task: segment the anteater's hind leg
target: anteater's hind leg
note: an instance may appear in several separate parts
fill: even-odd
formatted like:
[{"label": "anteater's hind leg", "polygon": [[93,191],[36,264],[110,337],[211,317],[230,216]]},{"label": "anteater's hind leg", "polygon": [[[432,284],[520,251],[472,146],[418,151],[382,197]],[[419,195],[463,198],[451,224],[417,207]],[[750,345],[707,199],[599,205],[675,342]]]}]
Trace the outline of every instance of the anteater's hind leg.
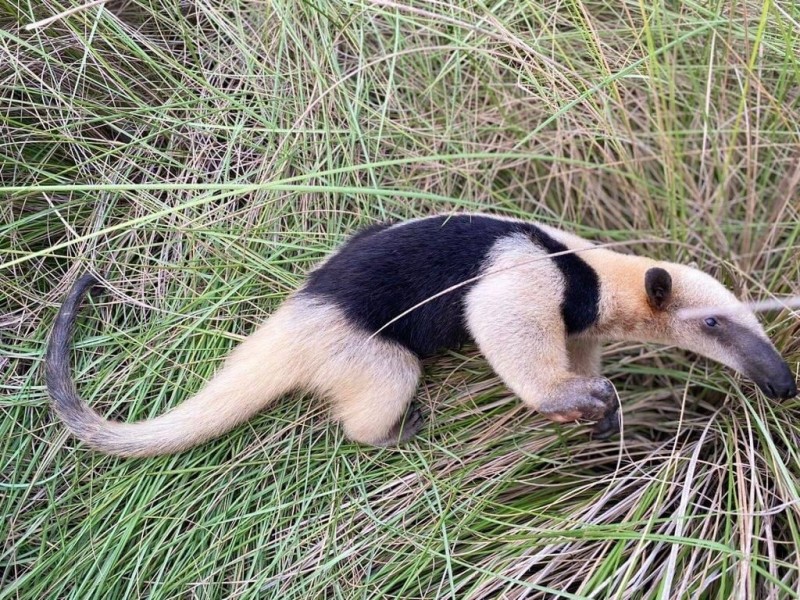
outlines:
[{"label": "anteater's hind leg", "polygon": [[398,344],[370,334],[352,325],[335,308],[316,306],[313,313],[326,312],[328,317],[316,329],[315,341],[316,367],[310,375],[313,389],[332,400],[334,417],[341,422],[347,436],[354,441],[377,446],[393,445],[408,440],[421,428],[422,420],[418,410],[411,405],[421,372],[418,358],[411,352]]},{"label": "anteater's hind leg", "polygon": [[334,415],[341,422],[347,436],[354,441],[377,446],[387,446],[405,442],[416,434],[422,426],[422,419],[418,408],[411,403],[421,374],[419,362],[412,353],[397,345],[374,339],[348,349],[333,360],[339,365],[339,376],[332,380],[328,393],[333,402]]}]

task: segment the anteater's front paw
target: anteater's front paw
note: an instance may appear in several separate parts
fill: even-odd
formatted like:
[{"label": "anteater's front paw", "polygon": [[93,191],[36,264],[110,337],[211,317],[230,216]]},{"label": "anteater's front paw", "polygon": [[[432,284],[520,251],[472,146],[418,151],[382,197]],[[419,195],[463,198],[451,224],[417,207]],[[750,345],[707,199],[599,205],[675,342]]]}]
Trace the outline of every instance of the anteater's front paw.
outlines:
[{"label": "anteater's front paw", "polygon": [[617,410],[617,402],[616,393],[613,385],[608,379],[600,377],[585,378],[577,377],[568,380],[557,387],[546,401],[539,407],[539,411],[546,415],[549,419],[559,422],[582,420],[601,422]]},{"label": "anteater's front paw", "polygon": [[620,414],[617,408],[596,423],[592,428],[592,438],[598,440],[605,440],[611,437],[620,431]]}]

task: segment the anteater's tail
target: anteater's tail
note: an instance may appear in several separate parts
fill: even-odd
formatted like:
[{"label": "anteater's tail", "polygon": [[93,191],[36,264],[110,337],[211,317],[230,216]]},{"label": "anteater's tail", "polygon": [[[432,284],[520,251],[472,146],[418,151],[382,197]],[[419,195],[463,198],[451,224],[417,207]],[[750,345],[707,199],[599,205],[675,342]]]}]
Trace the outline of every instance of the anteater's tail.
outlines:
[{"label": "anteater's tail", "polygon": [[290,302],[278,309],[263,326],[244,341],[230,356],[223,367],[202,390],[172,410],[154,419],[129,424],[107,420],[87,405],[77,394],[70,370],[70,348],[77,312],[88,290],[100,283],[94,276],[84,275],[76,282],[59,311],[48,346],[46,358],[46,381],[56,411],[67,426],[78,438],[97,450],[119,456],[147,456],[179,452],[222,434],[248,419],[278,397],[302,384],[299,379],[304,370],[298,363],[303,357],[298,355],[298,343],[304,336],[298,330],[293,313],[296,309]]}]

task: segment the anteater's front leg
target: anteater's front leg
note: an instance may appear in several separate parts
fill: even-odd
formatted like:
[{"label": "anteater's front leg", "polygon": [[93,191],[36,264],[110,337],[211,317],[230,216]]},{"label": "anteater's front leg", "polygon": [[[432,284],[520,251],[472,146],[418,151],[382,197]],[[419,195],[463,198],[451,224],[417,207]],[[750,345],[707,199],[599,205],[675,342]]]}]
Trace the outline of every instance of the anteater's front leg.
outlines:
[{"label": "anteater's front leg", "polygon": [[605,429],[609,426],[605,421],[616,419],[617,400],[614,388],[608,379],[597,376],[575,373],[570,367],[570,359],[566,343],[567,338],[561,314],[561,305],[559,291],[541,283],[549,277],[558,282],[558,276],[547,272],[547,263],[539,266],[539,273],[513,273],[492,275],[481,281],[471,290],[467,298],[466,308],[468,326],[479,347],[495,371],[525,404],[557,422],[587,420],[596,422]]},{"label": "anteater's front leg", "polygon": [[[570,369],[574,374],[590,377],[599,377],[601,373],[601,362],[602,346],[599,341],[590,337],[577,336],[567,339],[567,347]],[[605,439],[619,431],[620,425],[619,413],[615,410],[596,423],[592,429],[594,438]]]},{"label": "anteater's front leg", "polygon": [[569,359],[570,371],[578,375],[590,377],[597,377],[601,375],[601,362],[602,348],[601,344],[598,340],[588,337],[574,336],[567,339],[566,345]]}]

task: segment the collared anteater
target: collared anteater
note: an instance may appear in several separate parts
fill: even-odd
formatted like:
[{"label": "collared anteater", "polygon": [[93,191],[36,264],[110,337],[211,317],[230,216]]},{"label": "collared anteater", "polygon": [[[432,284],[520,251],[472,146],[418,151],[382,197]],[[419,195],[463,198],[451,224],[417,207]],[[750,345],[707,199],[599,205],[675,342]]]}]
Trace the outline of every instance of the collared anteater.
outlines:
[{"label": "collared anteater", "polygon": [[[756,317],[719,282],[695,268],[612,251],[545,225],[497,217],[464,214],[432,217],[372,227],[354,236],[310,275],[307,281],[231,354],[223,366],[201,391],[161,417],[131,424],[106,420],[77,396],[70,370],[69,354],[76,313],[87,290],[99,282],[88,274],[79,279],[61,307],[52,333],[46,359],[47,384],[57,413],[76,436],[97,450],[121,456],[147,456],[182,451],[228,431],[288,392],[303,389],[331,399],[334,413],[351,439],[374,446],[406,441],[422,427],[421,415],[412,402],[421,372],[420,358],[473,340],[497,373],[524,404],[555,421],[592,420],[598,436],[618,429],[618,404],[612,383],[600,375],[601,343],[612,339],[677,345],[725,364],[749,377],[771,398],[790,398],[798,392],[791,372],[765,334]],[[719,307],[698,318],[681,318],[679,310],[698,307]]]}]

